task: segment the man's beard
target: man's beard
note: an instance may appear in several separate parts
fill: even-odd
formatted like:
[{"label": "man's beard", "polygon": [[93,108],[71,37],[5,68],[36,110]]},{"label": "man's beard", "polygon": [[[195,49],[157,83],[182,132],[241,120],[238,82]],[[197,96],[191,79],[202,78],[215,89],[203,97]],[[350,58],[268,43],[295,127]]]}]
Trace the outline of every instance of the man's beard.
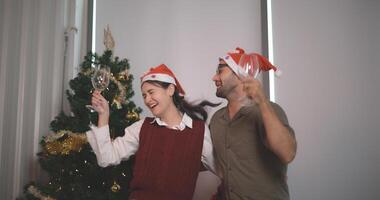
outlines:
[{"label": "man's beard", "polygon": [[230,83],[225,82],[226,84],[221,86],[221,87],[218,88],[216,92],[216,96],[222,98],[227,98],[228,94],[229,94],[234,90],[237,85],[233,85]]},{"label": "man's beard", "polygon": [[232,74],[224,80],[219,88],[217,88],[216,95],[218,97],[222,98],[226,98],[228,95],[230,93],[237,87],[236,80],[234,80],[234,76]]},{"label": "man's beard", "polygon": [[226,98],[225,92],[224,91],[222,87],[221,87],[219,88],[218,88],[216,92],[216,96],[222,98]]}]

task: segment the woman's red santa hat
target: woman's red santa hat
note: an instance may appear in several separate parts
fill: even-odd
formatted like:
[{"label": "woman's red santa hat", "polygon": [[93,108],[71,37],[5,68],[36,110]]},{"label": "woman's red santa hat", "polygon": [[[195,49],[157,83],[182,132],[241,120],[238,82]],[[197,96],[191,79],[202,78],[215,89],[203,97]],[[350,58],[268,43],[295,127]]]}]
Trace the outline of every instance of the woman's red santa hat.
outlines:
[{"label": "woman's red santa hat", "polygon": [[[240,75],[246,75],[247,73],[243,67],[239,65],[240,59],[241,59],[243,55],[247,55],[243,49],[238,47],[237,47],[235,51],[236,52],[228,52],[226,56],[219,58],[224,61],[225,61],[228,66],[233,70],[235,74]],[[277,72],[278,72],[277,68],[273,65],[272,65],[268,59],[261,55],[257,53],[253,53],[248,55],[252,55],[257,62],[254,62],[254,64],[258,64],[259,71],[268,71],[272,69]]]},{"label": "woman's red santa hat", "polygon": [[184,97],[185,93],[182,87],[172,71],[164,64],[162,64],[160,65],[152,68],[141,77],[141,84],[142,84],[146,81],[150,80],[151,81],[157,81],[174,84],[178,90],[179,94]]}]

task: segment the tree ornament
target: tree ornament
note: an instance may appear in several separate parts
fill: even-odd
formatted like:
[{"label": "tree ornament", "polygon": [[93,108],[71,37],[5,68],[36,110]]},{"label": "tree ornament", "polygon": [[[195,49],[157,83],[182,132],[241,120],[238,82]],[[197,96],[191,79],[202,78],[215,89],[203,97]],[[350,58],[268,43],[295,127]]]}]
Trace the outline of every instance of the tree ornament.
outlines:
[{"label": "tree ornament", "polygon": [[114,181],[112,186],[111,187],[112,192],[116,192],[115,193],[119,191],[120,191],[121,187],[119,184],[118,185],[116,181]]},{"label": "tree ornament", "polygon": [[127,119],[132,120],[138,120],[139,118],[139,114],[134,110],[130,111],[127,113]]}]

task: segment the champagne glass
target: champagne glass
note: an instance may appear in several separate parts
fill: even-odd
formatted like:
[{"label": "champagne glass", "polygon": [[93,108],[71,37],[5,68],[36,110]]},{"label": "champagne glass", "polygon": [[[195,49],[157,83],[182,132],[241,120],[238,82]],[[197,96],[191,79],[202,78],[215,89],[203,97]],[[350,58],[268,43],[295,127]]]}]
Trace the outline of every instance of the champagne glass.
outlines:
[{"label": "champagne glass", "polygon": [[[250,54],[245,54],[241,56],[240,60],[238,65],[240,66],[242,70],[240,71],[238,75],[241,80],[252,79],[256,79],[260,72],[260,65],[257,54],[252,53]],[[247,96],[243,96],[240,100],[244,107],[245,106],[249,106],[254,104],[253,99]]]},{"label": "champagne glass", "polygon": [[[101,66],[100,68],[96,69],[91,79],[91,81],[93,88],[97,91],[101,92],[108,87],[110,78],[110,71],[109,67],[105,66]],[[87,108],[92,112],[96,111],[95,110],[92,105],[86,105]]]},{"label": "champagne glass", "polygon": [[242,55],[239,61],[239,65],[243,70],[245,72],[242,72],[238,75],[242,78],[250,78],[255,79],[259,75],[260,69],[259,65],[260,66],[257,54],[252,53],[250,54],[246,54]]}]

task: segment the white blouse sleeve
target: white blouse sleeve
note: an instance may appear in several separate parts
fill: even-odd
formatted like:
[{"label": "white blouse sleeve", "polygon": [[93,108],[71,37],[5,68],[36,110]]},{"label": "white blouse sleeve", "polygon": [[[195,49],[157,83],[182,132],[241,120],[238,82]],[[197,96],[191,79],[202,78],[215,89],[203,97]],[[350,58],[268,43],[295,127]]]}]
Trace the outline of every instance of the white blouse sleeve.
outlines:
[{"label": "white blouse sleeve", "polygon": [[210,133],[208,126],[205,124],[204,140],[203,144],[202,155],[201,160],[205,167],[210,171],[215,174],[216,174],[215,163],[213,151],[213,148]]},{"label": "white blouse sleeve", "polygon": [[112,141],[110,137],[109,126],[107,125],[99,128],[97,127],[91,127],[90,131],[86,132],[87,138],[97,158],[98,166],[105,167],[111,165],[115,165],[119,164],[123,160],[127,160],[131,155],[135,154],[139,146],[139,136],[141,128],[145,119],[141,119],[140,121],[136,122],[130,126],[125,129],[125,135],[121,137],[117,137]]}]

